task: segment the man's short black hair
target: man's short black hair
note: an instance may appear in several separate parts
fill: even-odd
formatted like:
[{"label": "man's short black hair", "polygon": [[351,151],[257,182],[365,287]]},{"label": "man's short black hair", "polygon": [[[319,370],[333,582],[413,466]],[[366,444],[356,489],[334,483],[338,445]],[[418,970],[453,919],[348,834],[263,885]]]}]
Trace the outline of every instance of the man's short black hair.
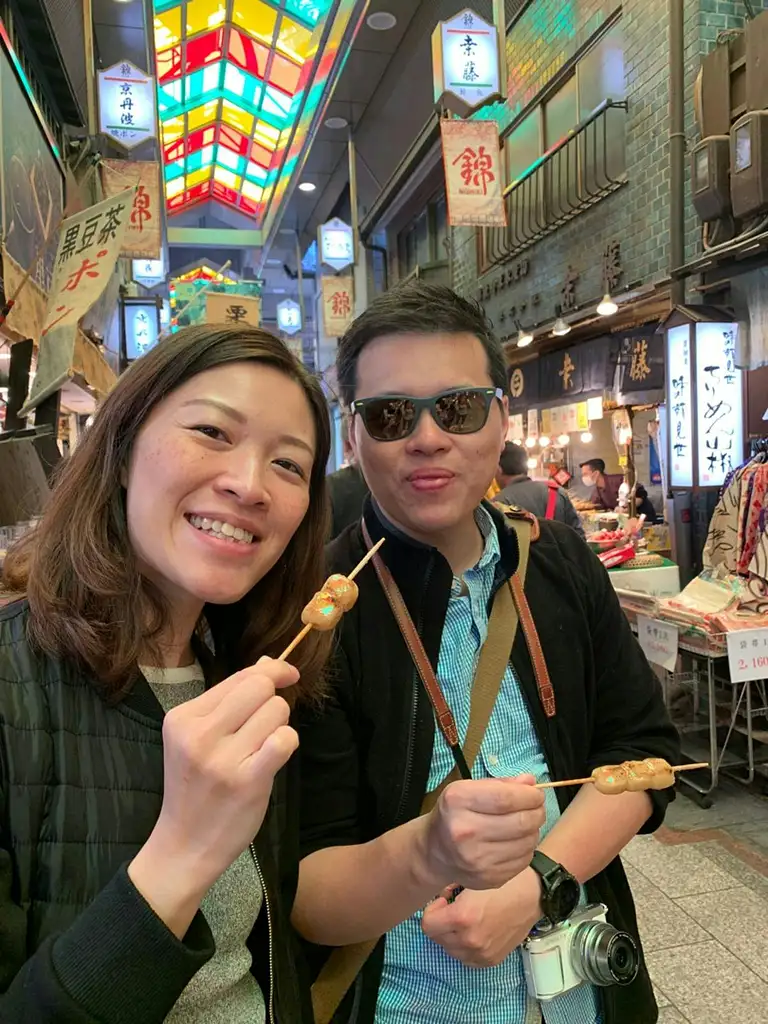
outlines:
[{"label": "man's short black hair", "polygon": [[605,461],[599,458],[594,458],[581,463],[579,468],[587,467],[594,471],[604,474],[606,467]]},{"label": "man's short black hair", "polygon": [[511,477],[522,475],[527,475],[528,468],[527,463],[528,459],[528,455],[523,447],[512,442],[507,442],[501,454],[499,466],[503,475]]},{"label": "man's short black hair", "polygon": [[351,325],[339,342],[337,361],[338,381],[342,403],[348,407],[355,398],[358,360],[365,348],[376,339],[390,335],[417,334],[473,334],[480,341],[487,355],[489,374],[494,386],[507,391],[507,371],[502,347],[481,307],[475,302],[462,297],[448,287],[416,281],[392,289],[377,296],[366,309]]}]

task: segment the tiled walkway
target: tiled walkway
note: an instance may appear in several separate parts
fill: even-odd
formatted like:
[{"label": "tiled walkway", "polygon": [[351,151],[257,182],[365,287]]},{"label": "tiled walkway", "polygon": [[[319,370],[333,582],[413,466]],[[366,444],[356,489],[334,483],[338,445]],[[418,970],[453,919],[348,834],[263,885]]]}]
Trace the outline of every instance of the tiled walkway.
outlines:
[{"label": "tiled walkway", "polygon": [[682,795],[672,804],[664,827],[654,836],[636,838],[622,855],[635,896],[648,965],[657,990],[661,1024],[768,1024],[768,799],[726,782],[717,793],[714,807],[705,811]]}]

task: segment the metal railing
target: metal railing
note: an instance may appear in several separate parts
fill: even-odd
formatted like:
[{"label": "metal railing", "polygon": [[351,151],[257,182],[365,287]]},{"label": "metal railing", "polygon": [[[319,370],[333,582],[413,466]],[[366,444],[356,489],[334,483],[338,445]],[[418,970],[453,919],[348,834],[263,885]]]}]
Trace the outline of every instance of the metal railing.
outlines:
[{"label": "metal railing", "polygon": [[479,231],[479,263],[481,273],[513,257],[569,221],[626,183],[623,137],[627,103],[607,99],[570,133],[556,144],[505,190],[507,228],[484,228]]}]

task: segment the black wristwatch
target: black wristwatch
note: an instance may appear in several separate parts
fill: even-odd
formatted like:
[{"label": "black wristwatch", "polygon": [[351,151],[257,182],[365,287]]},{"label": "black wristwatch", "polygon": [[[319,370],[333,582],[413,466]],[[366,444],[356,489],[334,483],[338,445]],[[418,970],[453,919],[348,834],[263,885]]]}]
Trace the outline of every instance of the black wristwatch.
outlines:
[{"label": "black wristwatch", "polygon": [[577,879],[562,866],[537,849],[534,854],[530,865],[540,878],[542,891],[541,902],[544,916],[550,924],[555,925],[567,919],[577,907],[580,896],[580,887]]}]

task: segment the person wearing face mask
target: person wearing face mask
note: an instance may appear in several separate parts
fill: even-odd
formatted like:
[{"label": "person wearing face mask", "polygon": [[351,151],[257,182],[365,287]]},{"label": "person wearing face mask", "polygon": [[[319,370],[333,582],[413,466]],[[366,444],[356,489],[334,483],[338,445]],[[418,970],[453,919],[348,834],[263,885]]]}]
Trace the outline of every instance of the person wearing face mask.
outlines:
[{"label": "person wearing face mask", "polygon": [[328,412],[320,386],[278,339],[259,329],[209,325],[184,329],[162,341],[121,376],[58,478],[41,522],[6,555],[3,586],[13,599],[0,616],[0,1020],[77,1024],[311,1022],[307,988],[302,986],[289,921],[298,867],[295,732],[289,725],[289,705],[318,697],[331,634],[313,632],[293,655],[294,667],[275,660],[298,631],[303,603],[324,580],[322,549],[327,529],[325,470],[331,442]]},{"label": "person wearing face mask", "polygon": [[592,786],[539,790],[534,782],[587,777],[594,767],[650,756],[677,758],[680,744],[666,712],[659,683],[632,634],[604,568],[580,538],[566,524],[503,511],[483,498],[496,470],[508,423],[504,351],[480,308],[444,287],[418,282],[377,296],[340,341],[337,365],[340,392],[352,415],[350,440],[371,491],[361,519],[329,546],[330,571],[347,573],[375,542],[385,539],[372,571],[359,576],[359,600],[340,625],[328,701],[300,716],[302,859],[293,921],[308,943],[315,973],[313,996],[318,1024],[433,1024],[438,1020],[458,1024],[650,1024],[658,1012],[646,968],[625,988],[599,989],[583,983],[542,1004],[527,994],[521,946],[536,923],[560,924],[584,901],[607,904],[612,924],[629,932],[640,949],[632,898],[618,854],[638,831],[653,831],[663,819],[670,791],[603,796]]},{"label": "person wearing face mask", "polygon": [[603,459],[595,458],[579,464],[582,471],[582,482],[586,488],[593,488],[590,500],[594,506],[605,511],[612,512],[616,510],[619,500],[619,491],[624,479],[622,474],[605,474],[606,465]]}]

